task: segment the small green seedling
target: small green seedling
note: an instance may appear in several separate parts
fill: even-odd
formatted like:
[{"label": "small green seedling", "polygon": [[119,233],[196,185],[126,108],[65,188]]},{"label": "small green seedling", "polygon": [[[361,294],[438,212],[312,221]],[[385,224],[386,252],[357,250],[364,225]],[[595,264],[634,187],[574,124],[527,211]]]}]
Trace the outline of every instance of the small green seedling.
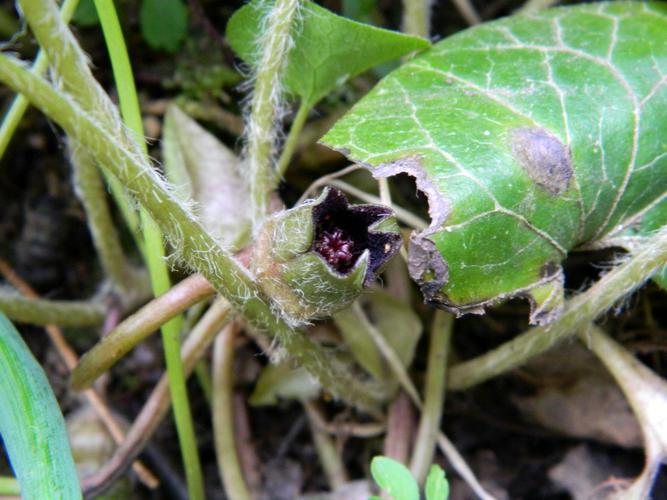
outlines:
[{"label": "small green seedling", "polygon": [[[408,469],[402,464],[390,458],[383,456],[375,456],[371,462],[371,473],[376,483],[395,500],[419,500],[420,496],[417,482]],[[449,485],[442,468],[438,464],[433,464],[430,469],[425,484],[424,491],[426,500],[447,500],[449,496]],[[372,497],[368,500],[381,500],[380,497]]]}]

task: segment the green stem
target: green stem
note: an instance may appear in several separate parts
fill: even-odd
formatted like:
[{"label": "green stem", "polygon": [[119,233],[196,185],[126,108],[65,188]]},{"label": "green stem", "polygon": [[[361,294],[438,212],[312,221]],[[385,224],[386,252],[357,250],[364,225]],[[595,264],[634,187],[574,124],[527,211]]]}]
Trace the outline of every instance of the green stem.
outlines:
[{"label": "green stem", "polygon": [[560,318],[551,324],[532,328],[512,340],[489,352],[476,358],[454,366],[449,373],[448,389],[455,390],[466,389],[522,365],[533,357],[549,349],[563,340],[575,334],[640,286],[656,272],[664,266],[667,259],[667,225],[645,242],[625,262],[611,270],[586,292],[580,294],[567,302]]},{"label": "green stem", "polygon": [[411,459],[410,470],[421,485],[425,479],[433,458],[437,444],[437,440],[444,403],[447,359],[452,331],[453,316],[440,310],[436,310],[430,333],[430,339],[426,378],[424,389],[424,403]]},{"label": "green stem", "polygon": [[297,113],[293,121],[282,151],[276,167],[277,174],[274,180],[274,188],[285,173],[293,156],[296,147],[298,143],[299,137],[308,117],[310,110],[313,108],[305,103],[304,99],[300,103]]},{"label": "green stem", "polygon": [[111,281],[115,289],[122,292],[122,297],[131,292],[136,287],[132,281],[132,270],[123,250],[106,201],[106,190],[99,171],[90,153],[74,141],[68,141],[68,148],[73,169],[74,184],[78,195],[84,207],[87,217],[87,221],[97,254],[105,274]]},{"label": "green stem", "polygon": [[[187,481],[189,497],[194,500],[204,499],[203,477],[198,453],[195,433],[187,393],[184,370],[180,357],[180,334],[183,323],[182,315],[178,315],[163,325],[161,331],[175,419]],[[142,119],[132,71],[123,35],[114,5],[112,0],[94,0],[109,53],[119,97],[121,113],[124,123],[134,135],[134,139],[141,147],[143,155],[147,157],[147,148],[144,139]],[[145,255],[154,293],[156,297],[168,291],[171,286],[168,270],[165,261],[165,251],[160,229],[143,207],[140,212],[145,244]]]},{"label": "green stem", "polygon": [[[60,18],[56,3],[51,0],[19,0],[19,4],[26,19],[41,48],[46,54],[50,64],[56,75],[56,80],[83,108],[88,110],[94,118],[114,136],[135,152],[140,151],[135,141],[127,140],[114,104],[94,78],[88,66],[88,59],[64,21]],[[108,180],[112,194],[139,248],[143,251],[143,242],[139,236],[139,220],[131,202],[119,181],[113,178]]]},{"label": "green stem", "polygon": [[214,288],[231,302],[237,311],[245,317],[257,331],[277,337],[285,349],[335,396],[366,411],[374,411],[381,399],[335,362],[334,358],[300,330],[294,330],[276,315],[247,270],[239,263],[210,236],[191,212],[167,188],[164,181],[150,166],[143,157],[109,135],[108,131],[67,96],[52,87],[43,79],[29,73],[13,58],[0,54],[0,80],[16,91],[24,92],[33,104],[62,127],[66,132],[94,152],[99,163],[122,182],[128,191],[145,207],[160,226],[182,262],[204,275]]},{"label": "green stem", "polygon": [[[3,157],[10,142],[29,104],[29,100],[19,93],[14,98],[10,107],[6,114],[0,127],[0,158]],[[74,12],[78,4],[79,0],[65,0],[60,9],[60,15],[64,23],[69,23]],[[43,75],[48,65],[48,60],[45,52],[40,48],[31,70],[34,74]]]},{"label": "green stem", "polygon": [[225,491],[228,497],[234,500],[249,500],[250,496],[241,470],[235,437],[233,409],[234,359],[234,340],[236,336],[238,327],[232,323],[220,332],[214,343],[213,366],[213,426],[218,467]]},{"label": "green stem", "polygon": [[431,0],[403,0],[403,8],[402,25],[401,30],[405,33],[429,39],[430,34],[431,4]]},{"label": "green stem", "polygon": [[106,313],[106,309],[103,303],[80,301],[58,301],[28,298],[20,294],[12,288],[0,286],[0,311],[4,312],[12,321],[42,326],[56,324],[65,327],[82,327],[99,325],[103,323]]},{"label": "green stem", "polygon": [[18,480],[12,477],[0,477],[0,496],[20,496],[20,486]]},{"label": "green stem", "polygon": [[283,71],[291,44],[291,30],[300,6],[301,0],[276,0],[264,19],[262,24],[266,29],[260,34],[257,46],[260,56],[257,62],[257,69],[252,99],[250,105],[250,117],[247,126],[247,142],[246,159],[251,187],[251,197],[253,204],[253,219],[256,229],[268,213],[271,190],[276,183],[272,162],[277,134],[275,123],[281,104],[281,85]]},{"label": "green stem", "polygon": [[86,389],[102,374],[112,366],[141,341],[178,315],[193,305],[211,296],[213,291],[209,284],[200,275],[194,275],[181,282],[165,293],[150,302],[135,313],[125,319],[119,324],[82,357],[72,373],[71,382],[72,387],[78,390]]}]

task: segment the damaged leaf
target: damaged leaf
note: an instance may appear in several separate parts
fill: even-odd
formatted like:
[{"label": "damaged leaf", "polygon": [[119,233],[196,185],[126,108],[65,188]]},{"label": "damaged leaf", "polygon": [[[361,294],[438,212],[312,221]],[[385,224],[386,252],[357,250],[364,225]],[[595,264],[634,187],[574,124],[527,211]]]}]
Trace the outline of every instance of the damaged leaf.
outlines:
[{"label": "damaged leaf", "polygon": [[224,245],[238,248],[249,234],[250,226],[249,212],[246,205],[249,195],[247,187],[240,174],[238,157],[228,148],[173,104],[168,110],[165,118],[162,151],[166,174],[183,200],[193,199],[197,202],[199,214],[206,229]]},{"label": "damaged leaf", "polygon": [[406,173],[415,178],[418,188],[428,196],[431,227],[411,237],[409,255],[410,274],[421,287],[427,301],[457,313],[482,312],[486,305],[517,295],[528,297],[532,305],[531,322],[545,324],[557,316],[563,304],[563,276],[561,263],[569,251],[609,239],[631,225],[640,223],[642,216],[664,199],[667,191],[667,143],[663,125],[667,119],[667,4],[656,2],[611,2],[552,9],[528,16],[516,16],[474,27],[443,41],[389,75],[332,128],[322,142],[367,166],[377,178]]},{"label": "damaged leaf", "polygon": [[[307,0],[303,5],[293,36],[293,48],[289,51],[284,83],[289,92],[299,96],[309,108],[348,79],[382,63],[394,60],[411,52],[427,48],[430,44],[427,40],[370,26],[341,17]],[[257,33],[261,32],[261,26],[266,2],[254,1],[238,10],[230,20],[227,26],[226,37],[235,52],[248,64],[253,65],[257,56],[256,43]]]}]

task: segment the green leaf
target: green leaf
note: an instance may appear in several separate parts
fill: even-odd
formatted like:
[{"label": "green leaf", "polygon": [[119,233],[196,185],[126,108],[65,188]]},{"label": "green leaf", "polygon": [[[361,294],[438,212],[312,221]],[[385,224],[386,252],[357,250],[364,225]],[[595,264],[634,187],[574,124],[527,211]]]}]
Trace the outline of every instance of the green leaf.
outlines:
[{"label": "green leaf", "polygon": [[247,186],[240,174],[240,161],[233,152],[176,106],[172,104],[167,111],[165,118],[162,147],[163,159],[168,179],[174,184],[180,197],[185,200],[193,199],[197,202],[201,219],[207,230],[227,247],[237,248],[250,232],[250,219],[246,204],[249,194]]},{"label": "green leaf", "polygon": [[188,12],[186,7],[182,0],[143,0],[140,10],[140,24],[142,36],[151,47],[155,49],[163,49],[168,52],[173,53],[179,49],[187,31]]},{"label": "green leaf", "polygon": [[655,2],[613,2],[588,4],[548,10],[529,16],[516,16],[472,28],[443,41],[388,76],[335,125],[322,141],[368,167],[377,178],[406,173],[416,178],[418,188],[428,196],[431,227],[411,237],[409,256],[410,275],[419,283],[427,301],[460,313],[483,311],[484,306],[512,296],[527,296],[532,304],[531,322],[546,323],[558,316],[563,302],[563,272],[560,264],[572,248],[604,242],[641,218],[643,211],[666,196],[667,144],[663,127],[667,119],[667,4]]},{"label": "green leaf", "polygon": [[375,456],[371,462],[371,474],[378,485],[384,490],[391,495],[394,500],[419,500],[419,492],[418,485],[408,469],[402,464],[392,459],[382,456]]},{"label": "green leaf", "polygon": [[298,400],[303,401],[312,399],[317,397],[320,391],[320,386],[316,380],[303,368],[294,368],[288,363],[279,363],[277,364],[269,364],[263,369],[260,375],[255,388],[249,400],[250,404],[254,406],[275,405],[280,399],[287,400]]},{"label": "green leaf", "polygon": [[20,484],[22,497],[28,499],[61,499],[66,500],[82,498],[79,483],[63,418],[46,376],[17,331],[5,316],[0,311],[0,433],[14,471]]},{"label": "green leaf", "polygon": [[[336,15],[312,2],[305,1],[293,33],[294,44],[288,55],[284,84],[289,92],[302,98],[306,105],[311,106],[348,79],[382,63],[396,59],[408,53],[426,48],[430,45],[426,40],[362,24]],[[226,37],[235,52],[246,62],[252,65],[257,61],[256,38],[261,29],[263,16],[267,3],[256,0],[236,11],[227,25]]]},{"label": "green leaf", "polygon": [[87,27],[93,26],[99,24],[99,20],[96,8],[94,4],[94,0],[81,0],[78,4],[73,15],[72,20],[74,23],[80,26]]},{"label": "green leaf", "polygon": [[439,465],[435,464],[430,467],[426,480],[425,487],[425,492],[426,500],[447,500],[449,496],[449,484],[446,478],[443,470]]}]

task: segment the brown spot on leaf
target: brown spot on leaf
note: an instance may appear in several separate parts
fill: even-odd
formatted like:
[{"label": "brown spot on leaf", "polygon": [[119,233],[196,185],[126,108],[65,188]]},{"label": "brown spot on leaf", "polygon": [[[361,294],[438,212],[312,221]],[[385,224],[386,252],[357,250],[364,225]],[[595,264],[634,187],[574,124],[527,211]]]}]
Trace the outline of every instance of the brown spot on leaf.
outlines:
[{"label": "brown spot on leaf", "polygon": [[569,148],[556,137],[543,129],[537,128],[522,128],[512,131],[512,150],[520,165],[537,185],[553,195],[558,195],[568,188],[569,181],[573,174],[571,156]]}]

